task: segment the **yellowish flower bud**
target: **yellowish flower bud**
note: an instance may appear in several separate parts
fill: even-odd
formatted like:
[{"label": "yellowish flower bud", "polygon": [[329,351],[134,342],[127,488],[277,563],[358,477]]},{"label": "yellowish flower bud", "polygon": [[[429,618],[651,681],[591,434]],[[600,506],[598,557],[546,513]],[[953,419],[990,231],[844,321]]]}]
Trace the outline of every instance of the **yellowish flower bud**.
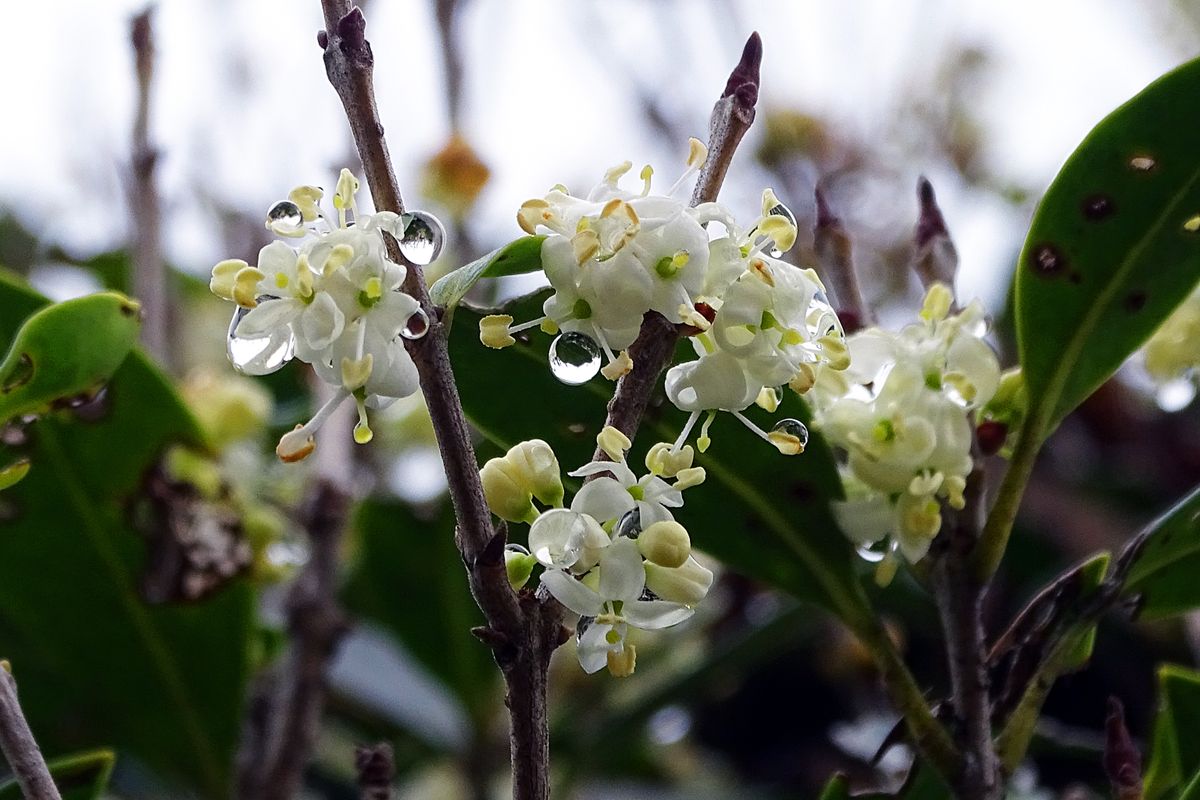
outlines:
[{"label": "yellowish flower bud", "polygon": [[209,287],[212,292],[219,297],[232,301],[236,277],[239,272],[250,265],[242,259],[229,259],[220,262],[213,267]]},{"label": "yellowish flower bud", "polygon": [[945,319],[954,303],[953,291],[945,284],[941,282],[935,282],[927,290],[920,315],[921,319],[931,322],[937,322]]},{"label": "yellowish flower bud", "polygon": [[676,568],[683,566],[691,552],[690,538],[685,528],[677,522],[670,520],[665,520],[654,523],[642,531],[637,540],[639,552],[648,561],[663,567]]},{"label": "yellowish flower bud", "polygon": [[373,365],[373,354],[367,353],[360,359],[351,359],[344,356],[341,361],[341,375],[343,388],[352,392],[364,386],[371,376]]},{"label": "yellowish flower bud", "polygon": [[550,445],[543,440],[535,439],[519,443],[509,450],[505,458],[511,468],[508,472],[543,504],[560,507],[563,501],[564,489],[561,480],[561,471],[559,463]]},{"label": "yellowish flower bud", "polygon": [[613,427],[606,425],[596,437],[597,444],[612,460],[619,461],[624,458],[624,454],[631,446],[631,442],[625,434]]},{"label": "yellowish flower bud", "polygon": [[674,568],[665,567],[649,562],[645,563],[646,579],[646,587],[661,599],[690,606],[696,605],[706,596],[713,581],[713,573],[704,567],[693,557],[689,556],[682,566]]},{"label": "yellowish flower bud", "polygon": [[514,590],[519,590],[528,582],[534,567],[538,563],[536,557],[527,552],[522,552],[510,545],[510,549],[505,550],[505,564],[508,581]]},{"label": "yellowish flower bud", "polygon": [[333,200],[335,208],[341,211],[352,208],[354,203],[354,197],[359,188],[359,181],[349,169],[343,168],[340,172]]},{"label": "yellowish flower bud", "polygon": [[653,474],[663,477],[672,477],[692,466],[694,458],[693,448],[689,445],[684,445],[677,452],[672,452],[673,444],[668,442],[661,442],[656,444],[647,452],[645,463],[648,470]]},{"label": "yellowish flower bud", "polygon": [[515,472],[511,464],[505,458],[493,458],[487,462],[479,472],[486,500],[491,511],[502,519],[512,522],[530,522],[537,517],[537,511],[532,503],[532,493]]}]

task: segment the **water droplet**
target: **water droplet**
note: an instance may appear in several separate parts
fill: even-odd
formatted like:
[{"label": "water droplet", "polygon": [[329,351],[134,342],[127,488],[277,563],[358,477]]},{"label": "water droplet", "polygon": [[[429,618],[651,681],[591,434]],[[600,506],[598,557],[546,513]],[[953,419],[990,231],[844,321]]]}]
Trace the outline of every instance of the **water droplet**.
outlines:
[{"label": "water droplet", "polygon": [[401,219],[404,226],[404,233],[399,243],[401,251],[410,262],[419,266],[425,266],[437,259],[443,248],[446,237],[445,228],[438,218],[424,211],[414,211],[402,215]]},{"label": "water droplet", "polygon": [[576,631],[576,638],[577,642],[582,640],[586,632],[594,622],[595,618],[590,616],[582,616],[577,620]]},{"label": "water droplet", "polygon": [[408,319],[400,332],[401,336],[407,339],[414,340],[424,337],[429,328],[429,322],[427,314],[419,307]]},{"label": "water droplet", "polygon": [[1045,277],[1054,277],[1060,274],[1066,268],[1067,260],[1060,250],[1054,245],[1047,243],[1042,243],[1037,245],[1030,251],[1029,260],[1030,267],[1038,274]]},{"label": "water droplet", "polygon": [[507,552],[511,552],[526,556],[530,555],[530,551],[524,546],[518,543],[509,543],[505,545],[505,549]]},{"label": "water droplet", "polygon": [[1156,392],[1156,401],[1161,410],[1168,412],[1177,412],[1188,406],[1193,400],[1197,393],[1197,386],[1190,378],[1177,378],[1162,384]]},{"label": "water droplet", "polygon": [[1087,197],[1082,204],[1082,211],[1086,219],[1093,221],[1099,221],[1110,217],[1117,209],[1111,196],[1103,193],[1096,193]]},{"label": "water droplet", "polygon": [[552,372],[557,379],[568,385],[581,385],[595,376],[599,372],[601,361],[601,351],[596,342],[584,334],[577,332],[565,332],[556,337],[551,345],[549,353],[549,363]]},{"label": "water droplet", "polygon": [[1195,214],[1186,220],[1183,224],[1184,230],[1190,233],[1194,233],[1200,230],[1200,214]]},{"label": "water droplet", "polygon": [[267,221],[269,226],[273,228],[296,229],[301,227],[303,220],[300,208],[295,203],[286,200],[275,203],[267,212]]},{"label": "water droplet", "polygon": [[294,356],[295,339],[290,334],[282,339],[273,337],[250,338],[237,335],[236,329],[249,310],[239,306],[234,312],[229,328],[227,340],[227,357],[236,370],[244,374],[253,375],[264,375],[278,370]]},{"label": "water droplet", "polygon": [[857,555],[864,560],[870,563],[876,563],[880,562],[885,558],[886,552],[874,549],[872,545],[861,545],[856,548]]},{"label": "water droplet", "polygon": [[[769,210],[768,215],[774,215],[781,216],[788,220],[793,226],[797,226],[797,221],[792,211],[783,203],[779,203]],[[776,247],[772,246],[768,252],[772,258],[780,258],[784,252]]]},{"label": "water droplet", "polygon": [[801,448],[806,447],[809,439],[809,432],[806,426],[801,422],[793,418],[786,418],[773,425],[771,429],[772,432],[779,432],[798,438]]},{"label": "water droplet", "polygon": [[613,534],[614,538],[626,537],[633,539],[637,539],[642,530],[640,511],[636,506],[635,508],[625,513],[618,521],[613,530]]},{"label": "water droplet", "polygon": [[1129,160],[1129,165],[1133,170],[1141,172],[1149,172],[1156,168],[1156,160],[1152,157],[1145,155],[1136,155]]}]

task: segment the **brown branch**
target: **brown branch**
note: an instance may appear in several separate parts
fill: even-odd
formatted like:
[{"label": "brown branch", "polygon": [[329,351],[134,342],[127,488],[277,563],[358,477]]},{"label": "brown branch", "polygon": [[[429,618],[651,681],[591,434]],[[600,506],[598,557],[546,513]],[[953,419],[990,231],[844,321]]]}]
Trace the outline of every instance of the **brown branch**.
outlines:
[{"label": "brown branch", "polygon": [[60,795],[19,705],[16,683],[7,661],[0,661],[0,749],[9,765],[26,800],[61,800]]},{"label": "brown branch", "polygon": [[915,250],[913,268],[926,289],[935,282],[942,282],[952,288],[958,264],[958,255],[937,202],[932,185],[923,175],[918,182],[918,197],[920,205],[920,215],[914,234]]},{"label": "brown branch", "polygon": [[[431,321],[425,337],[404,342],[416,366],[440,450],[457,521],[456,542],[467,568],[472,592],[488,623],[485,636],[504,675],[511,718],[511,744],[514,800],[546,800],[549,796],[549,739],[546,690],[550,655],[564,639],[561,608],[555,602],[540,602],[527,592],[518,596],[509,585],[503,562],[504,530],[496,531],[483,495],[475,453],[450,364],[444,327],[429,298],[421,270],[404,258],[395,241],[387,238],[389,258],[408,267],[403,289],[419,301]],[[322,0],[326,28],[317,38],[324,50],[326,73],[343,104],[377,210],[403,213],[404,205],[392,167],[373,91],[373,57],[362,13],[347,0]]]},{"label": "brown branch", "polygon": [[391,800],[391,782],[395,775],[395,767],[393,751],[391,745],[385,742],[370,746],[360,746],[355,749],[355,765],[358,776],[361,800]]},{"label": "brown branch", "polygon": [[[707,159],[698,178],[691,200],[692,207],[716,199],[738,145],[754,120],[759,91],[762,42],[756,31],[750,36],[721,96],[716,103],[711,116]],[[638,337],[628,350],[634,366],[618,383],[607,409],[606,424],[619,430],[633,440],[658,379],[673,357],[679,334],[676,327],[660,314],[652,311],[646,314]],[[593,459],[608,460],[607,454],[598,447]]]},{"label": "brown branch", "polygon": [[847,334],[852,333],[873,323],[873,314],[863,298],[857,273],[853,260],[851,239],[842,222],[831,210],[819,181],[815,189],[816,220],[814,231],[814,249],[821,275],[829,283],[838,315]]},{"label": "brown branch", "polygon": [[143,310],[142,341],[147,351],[159,362],[169,367],[171,363],[170,318],[171,309],[167,272],[161,249],[161,210],[155,175],[159,153],[150,140],[149,128],[151,91],[154,71],[154,54],[152,20],[153,6],[149,6],[131,20],[131,44],[134,50],[137,85],[137,104],[132,133],[131,178],[128,190],[133,230],[132,274],[134,295],[141,301]]},{"label": "brown branch", "polygon": [[[276,682],[274,699],[266,721],[267,737],[261,748],[263,759],[257,768],[258,780],[239,775],[239,784],[248,797],[258,800],[289,800],[297,795],[318,736],[328,688],[327,677],[328,666],[347,628],[345,617],[337,601],[337,574],[339,547],[348,515],[350,497],[330,481],[320,480],[313,493],[306,514],[306,525],[310,546],[310,558],[289,591],[286,606],[290,651]],[[252,700],[251,715],[264,713]]]}]

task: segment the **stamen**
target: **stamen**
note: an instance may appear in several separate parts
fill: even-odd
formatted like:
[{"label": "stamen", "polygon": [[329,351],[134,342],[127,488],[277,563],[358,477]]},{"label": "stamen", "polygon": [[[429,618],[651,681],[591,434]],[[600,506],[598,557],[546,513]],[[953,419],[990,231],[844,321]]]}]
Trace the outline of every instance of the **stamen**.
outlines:
[{"label": "stamen", "polygon": [[644,183],[641,196],[645,197],[649,194],[651,187],[651,179],[654,171],[651,165],[647,164],[641,169],[640,177]]},{"label": "stamen", "polygon": [[765,441],[774,445],[767,433],[761,429],[754,423],[738,411],[731,411],[730,413],[757,436]]},{"label": "stamen", "polygon": [[697,449],[703,454],[711,444],[711,439],[708,432],[711,425],[717,414],[716,410],[707,411],[707,416],[701,427],[700,435],[697,440]]},{"label": "stamen", "polygon": [[685,443],[701,413],[700,411],[693,411],[690,415],[681,432],[671,447],[670,453],[673,455],[677,453]]},{"label": "stamen", "polygon": [[605,352],[610,363],[617,361],[617,358],[607,341],[607,340],[599,326],[593,324],[592,327],[595,337]]},{"label": "stamen", "polygon": [[540,326],[549,317],[543,316],[536,319],[523,323],[514,326],[510,326],[508,330],[511,335],[531,328]]},{"label": "stamen", "polygon": [[353,437],[356,443],[361,444],[369,443],[373,437],[373,432],[370,428],[365,403],[365,393],[359,391],[354,393],[358,416],[358,421],[354,427],[353,432]]}]

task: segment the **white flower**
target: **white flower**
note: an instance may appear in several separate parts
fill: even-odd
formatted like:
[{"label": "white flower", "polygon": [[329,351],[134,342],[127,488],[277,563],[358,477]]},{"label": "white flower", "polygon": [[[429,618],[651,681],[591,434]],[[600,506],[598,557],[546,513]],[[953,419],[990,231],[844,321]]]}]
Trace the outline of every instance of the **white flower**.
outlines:
[{"label": "white flower", "polygon": [[598,564],[586,579],[579,580],[563,570],[549,569],[541,576],[542,583],[559,602],[582,617],[594,619],[585,628],[578,642],[578,657],[585,671],[592,674],[607,665],[629,647],[626,640],[628,626],[649,630],[665,628],[682,622],[693,614],[693,609],[681,603],[643,598],[647,576],[636,542],[623,536],[603,550]]},{"label": "white flower", "polygon": [[558,508],[545,511],[532,523],[529,534],[529,548],[538,561],[549,568],[570,569],[580,573],[588,571],[598,563],[602,552],[610,543],[609,537],[597,521],[589,515],[570,510]]}]

